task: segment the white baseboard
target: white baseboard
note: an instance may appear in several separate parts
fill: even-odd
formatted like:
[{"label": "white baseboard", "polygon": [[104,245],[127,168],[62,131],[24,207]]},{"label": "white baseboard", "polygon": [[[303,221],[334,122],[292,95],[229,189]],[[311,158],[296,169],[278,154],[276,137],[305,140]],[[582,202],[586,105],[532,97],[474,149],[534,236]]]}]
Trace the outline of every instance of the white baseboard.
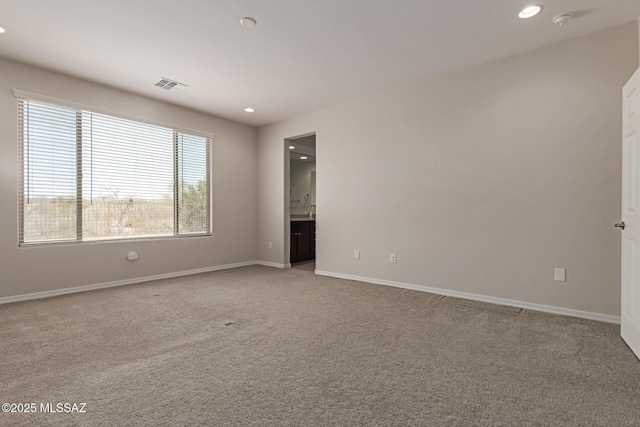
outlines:
[{"label": "white baseboard", "polygon": [[[620,324],[620,317],[609,315],[558,307],[469,293],[412,284],[317,270],[315,270],[315,274],[323,276],[332,277],[400,288],[426,292],[484,302],[521,308],[538,311],[581,318],[616,324]],[[147,282],[152,281],[204,273],[254,265],[259,265],[284,269],[290,268],[292,264],[284,264],[261,261],[249,261],[244,262],[162,274],[89,285],[4,297],[0,297],[0,304],[39,299],[74,293]]]},{"label": "white baseboard", "polygon": [[426,292],[484,302],[521,308],[531,310],[580,318],[616,324],[620,324],[621,318],[617,316],[558,307],[513,300],[470,293],[437,288],[427,286],[404,283],[338,273],[316,270],[314,271],[318,275],[339,278],[381,285]]},{"label": "white baseboard", "polygon": [[89,285],[80,286],[33,293],[4,297],[0,298],[0,304],[39,299],[74,293],[127,285],[152,281],[204,273],[241,267],[259,264],[258,260],[203,268],[142,277]]},{"label": "white baseboard", "polygon": [[255,261],[254,264],[256,265],[260,265],[270,267],[280,268],[282,269],[291,267],[291,264],[286,264],[269,262],[265,261]]}]

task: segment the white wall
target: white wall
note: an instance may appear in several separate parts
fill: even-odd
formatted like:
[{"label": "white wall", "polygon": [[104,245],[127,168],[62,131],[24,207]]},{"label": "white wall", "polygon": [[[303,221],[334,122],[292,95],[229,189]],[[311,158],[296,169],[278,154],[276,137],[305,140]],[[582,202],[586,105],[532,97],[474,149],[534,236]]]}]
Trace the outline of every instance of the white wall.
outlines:
[{"label": "white wall", "polygon": [[[258,205],[259,259],[270,262],[285,264],[284,187],[284,138],[316,131],[317,141],[317,269],[321,271],[431,287],[603,314],[620,316],[620,232],[612,226],[620,218],[621,142],[621,89],[638,65],[638,26],[635,22],[437,78],[414,82],[381,93],[260,128],[258,152]],[[567,267],[567,283],[553,282],[553,267]],[[389,264],[388,253],[398,253],[398,264]],[[353,249],[361,250],[361,260],[353,260]],[[272,250],[267,249],[267,241],[275,242]]]},{"label": "white wall", "polygon": [[[299,200],[299,203],[292,202],[290,205],[290,214],[304,214],[310,211],[315,211],[315,207],[311,207],[311,172],[316,169],[315,160],[308,160],[304,161],[292,159],[290,163],[290,187],[291,191],[290,200],[292,201]],[[305,205],[305,196],[309,198]]]},{"label": "white wall", "polygon": [[[256,260],[257,163],[256,132],[254,128],[81,80],[6,60],[0,58],[0,201],[0,297],[4,297],[84,285],[89,285]],[[145,120],[214,133],[212,157],[213,225],[213,236],[209,237],[57,246],[18,248],[17,102],[13,94],[14,88],[67,100]],[[126,261],[126,253],[130,250],[138,251],[140,258],[134,263]]]}]

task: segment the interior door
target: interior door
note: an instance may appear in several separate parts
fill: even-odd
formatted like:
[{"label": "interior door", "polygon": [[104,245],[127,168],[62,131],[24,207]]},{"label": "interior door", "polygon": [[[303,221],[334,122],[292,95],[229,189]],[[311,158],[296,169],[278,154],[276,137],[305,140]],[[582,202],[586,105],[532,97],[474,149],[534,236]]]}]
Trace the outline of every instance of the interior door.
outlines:
[{"label": "interior door", "polygon": [[622,222],[616,225],[622,232],[621,299],[621,336],[636,355],[640,358],[640,68],[634,74],[623,88],[623,148],[622,195]]}]

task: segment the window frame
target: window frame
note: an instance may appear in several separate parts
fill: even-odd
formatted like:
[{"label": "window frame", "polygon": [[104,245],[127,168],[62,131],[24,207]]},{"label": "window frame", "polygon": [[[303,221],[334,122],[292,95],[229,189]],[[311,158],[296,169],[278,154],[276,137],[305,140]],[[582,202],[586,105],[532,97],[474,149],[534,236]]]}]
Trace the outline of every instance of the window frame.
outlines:
[{"label": "window frame", "polygon": [[[213,236],[213,152],[215,133],[203,131],[149,119],[88,105],[30,92],[14,88],[13,93],[16,98],[18,161],[18,246],[22,248],[27,247],[115,243],[139,241],[151,241],[209,237]],[[175,142],[178,134],[182,133],[207,139],[206,168],[206,178],[208,193],[206,197],[206,205],[208,220],[208,231],[204,233],[179,233],[178,202],[177,194],[178,180],[174,181],[173,208],[174,216],[173,220],[174,226],[173,234],[134,236],[129,237],[123,236],[86,240],[82,240],[82,210],[83,200],[76,191],[77,221],[76,228],[80,230],[74,239],[63,239],[51,241],[44,241],[24,242],[24,230],[25,176],[26,172],[24,154],[24,139],[23,126],[20,122],[20,104],[22,100],[38,102],[75,110],[77,114],[82,115],[82,111],[104,115],[148,125],[161,127],[172,130]],[[81,132],[76,132],[77,144],[75,162],[78,176],[82,175],[82,137]],[[172,168],[175,172],[178,167],[175,158],[176,145],[174,143],[174,163]],[[82,180],[76,178],[76,183]]]}]

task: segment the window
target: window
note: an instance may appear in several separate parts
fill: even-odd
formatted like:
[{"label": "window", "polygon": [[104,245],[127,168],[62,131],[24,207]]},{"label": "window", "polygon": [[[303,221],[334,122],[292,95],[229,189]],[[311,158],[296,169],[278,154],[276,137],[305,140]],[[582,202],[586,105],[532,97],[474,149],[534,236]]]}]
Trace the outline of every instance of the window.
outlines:
[{"label": "window", "polygon": [[18,97],[20,171],[19,215],[20,219],[20,244],[90,241],[168,236],[210,235],[210,152],[211,138],[186,133],[173,129],[124,119],[88,111],[50,104]]}]

